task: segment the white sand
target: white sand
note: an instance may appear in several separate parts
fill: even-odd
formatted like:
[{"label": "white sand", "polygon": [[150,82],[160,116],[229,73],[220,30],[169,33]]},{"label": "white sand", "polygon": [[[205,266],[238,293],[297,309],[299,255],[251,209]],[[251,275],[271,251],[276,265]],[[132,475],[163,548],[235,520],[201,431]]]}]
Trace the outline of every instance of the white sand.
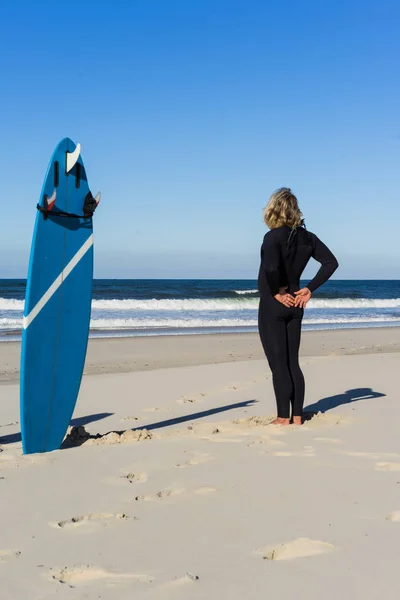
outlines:
[{"label": "white sand", "polygon": [[[0,549],[0,600],[100,599],[257,600],[264,598],[323,600],[397,600],[400,596],[399,562],[400,528],[399,353],[387,353],[365,355],[308,357],[302,360],[307,378],[307,404],[327,411],[300,427],[277,428],[267,424],[275,410],[270,377],[264,359],[140,372],[85,376],[74,419],[92,435],[83,445],[44,455],[22,457],[18,422],[18,387],[14,382],[0,386],[0,488],[1,526]],[[145,433],[120,433],[134,428],[147,429]]]},{"label": "white sand", "polygon": [[[238,362],[246,360],[259,360],[265,357],[257,334],[231,334],[140,337],[126,338],[90,339],[85,369],[85,374],[98,374],[145,371],[171,367]],[[321,331],[305,331],[302,335],[301,353],[303,357],[385,353],[400,352],[400,327],[389,327],[385,328],[347,329]],[[20,344],[15,342],[0,343],[0,383],[5,382],[18,381],[19,375]]]}]

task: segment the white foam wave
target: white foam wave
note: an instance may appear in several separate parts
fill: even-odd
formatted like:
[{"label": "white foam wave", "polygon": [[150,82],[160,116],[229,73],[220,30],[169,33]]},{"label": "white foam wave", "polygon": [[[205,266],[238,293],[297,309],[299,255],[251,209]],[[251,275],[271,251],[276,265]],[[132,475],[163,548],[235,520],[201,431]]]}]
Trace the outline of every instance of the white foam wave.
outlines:
[{"label": "white foam wave", "polygon": [[226,311],[254,309],[258,306],[258,299],[236,299],[222,298],[220,299],[178,299],[124,300],[94,300],[92,306],[94,309],[119,311],[120,310],[143,311]]},{"label": "white foam wave", "polygon": [[330,324],[334,325],[336,324],[367,323],[371,323],[400,322],[400,317],[380,316],[361,316],[359,317],[348,317],[316,318],[312,318],[308,319],[307,316],[304,320],[304,323],[309,325]]},{"label": "white foam wave", "polygon": [[[241,319],[217,319],[213,320],[195,319],[96,319],[91,320],[91,327],[98,329],[123,329],[127,328],[132,329],[169,328],[201,328],[214,327],[218,328],[231,327],[257,327],[257,319]],[[365,317],[333,318],[315,318],[305,319],[304,322],[309,325],[335,324],[400,322],[400,317],[380,316],[369,317]]]},{"label": "white foam wave", "polygon": [[92,319],[91,324],[91,329],[141,329],[164,328],[202,328],[215,327],[219,328],[232,327],[253,327],[257,324],[255,320],[237,319],[222,319],[214,320],[192,319],[185,320],[183,319]]},{"label": "white foam wave", "polygon": [[[224,311],[255,310],[258,305],[258,298],[237,297],[237,298],[199,299],[150,299],[146,300],[126,299],[93,300],[92,308],[96,310],[127,311]],[[365,298],[355,299],[348,298],[328,299],[312,298],[308,304],[308,308],[341,310],[350,309],[395,309],[400,308],[400,298],[390,299],[369,299]],[[24,300],[0,298],[0,311],[22,311],[24,306]],[[254,293],[250,289],[247,293]]]},{"label": "white foam wave", "polygon": [[[239,318],[233,319],[224,318],[218,319],[203,319],[199,318],[181,319],[168,319],[147,318],[141,319],[129,318],[125,319],[121,318],[101,318],[91,320],[91,329],[104,330],[134,330],[179,329],[183,330],[191,328],[195,329],[220,328],[222,329],[227,328],[246,327],[257,328],[257,323],[256,319],[243,319]],[[400,323],[400,317],[386,316],[370,316],[319,318],[307,318],[307,312],[304,321],[305,325],[329,325],[333,326],[346,324],[350,325],[363,324],[367,325],[375,323]],[[20,330],[22,327],[22,319],[16,319],[0,318],[0,331]]]},{"label": "white foam wave", "polygon": [[248,295],[258,293],[258,290],[256,289],[252,289],[254,290],[235,290],[235,293],[239,295]]},{"label": "white foam wave", "polygon": [[[235,299],[230,298],[208,299],[167,299],[135,300],[131,299],[121,300],[94,300],[92,305],[94,309],[105,310],[113,310],[117,311],[121,310],[152,311],[224,311],[253,310],[257,308],[259,302],[258,298],[239,298]],[[394,299],[367,299],[363,298],[357,299],[344,298],[334,299],[317,299],[310,299],[308,307],[316,309],[386,309],[400,308],[400,298]]]},{"label": "white foam wave", "polygon": [[4,318],[0,318],[0,330],[17,330],[22,328],[22,318],[20,319]]},{"label": "white foam wave", "polygon": [[354,299],[349,298],[327,299],[320,299],[311,299],[308,305],[311,308],[315,308],[322,309],[320,308],[335,309],[369,309],[400,308],[400,298],[390,299],[368,299],[364,298]]},{"label": "white foam wave", "polygon": [[19,311],[23,310],[24,306],[24,301],[15,299],[0,298],[0,310],[3,311],[9,310],[12,311]]}]

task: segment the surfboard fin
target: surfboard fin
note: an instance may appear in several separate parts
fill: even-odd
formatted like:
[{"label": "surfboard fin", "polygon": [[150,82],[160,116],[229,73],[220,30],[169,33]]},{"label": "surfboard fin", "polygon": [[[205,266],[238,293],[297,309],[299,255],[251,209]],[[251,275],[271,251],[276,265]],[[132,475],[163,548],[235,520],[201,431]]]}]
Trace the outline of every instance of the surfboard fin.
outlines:
[{"label": "surfboard fin", "polygon": [[85,198],[84,203],[83,210],[84,216],[86,219],[92,217],[100,201],[100,193],[97,194],[96,197],[93,197],[92,193],[89,191]]},{"label": "surfboard fin", "polygon": [[66,173],[68,174],[72,169],[74,167],[78,160],[80,155],[81,147],[80,143],[78,143],[74,151],[70,153],[71,152],[66,152]]},{"label": "surfboard fin", "polygon": [[50,211],[54,208],[56,200],[56,189],[54,189],[53,194],[49,197],[48,198],[46,194],[44,197],[44,208],[47,210],[45,211]]},{"label": "surfboard fin", "polygon": [[101,198],[101,192],[98,192],[94,198],[94,199],[96,202],[96,208],[100,202]]}]

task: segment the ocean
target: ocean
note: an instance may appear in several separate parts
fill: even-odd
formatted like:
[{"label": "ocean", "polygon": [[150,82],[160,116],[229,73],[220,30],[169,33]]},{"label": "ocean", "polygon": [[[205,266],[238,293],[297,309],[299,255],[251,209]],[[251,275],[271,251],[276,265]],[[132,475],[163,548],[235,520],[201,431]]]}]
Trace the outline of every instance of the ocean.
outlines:
[{"label": "ocean", "polygon": [[[197,334],[227,332],[257,332],[257,319],[258,297],[255,280],[95,280],[93,290],[91,337],[105,337]],[[305,312],[304,329],[326,329],[400,326],[400,281],[376,281],[331,280],[314,294]],[[25,290],[25,280],[0,280],[0,341],[20,340]]]}]

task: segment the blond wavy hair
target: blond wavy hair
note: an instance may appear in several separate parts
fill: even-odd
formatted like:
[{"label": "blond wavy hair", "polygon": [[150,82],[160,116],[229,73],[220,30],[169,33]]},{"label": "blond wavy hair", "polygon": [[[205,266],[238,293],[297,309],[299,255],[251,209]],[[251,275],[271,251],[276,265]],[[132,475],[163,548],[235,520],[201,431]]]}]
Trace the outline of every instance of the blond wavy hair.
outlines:
[{"label": "blond wavy hair", "polygon": [[304,224],[302,212],[300,210],[296,196],[292,192],[290,188],[280,188],[272,194],[267,205],[264,210],[264,220],[269,229],[274,229],[286,225],[292,228],[300,226]]}]

